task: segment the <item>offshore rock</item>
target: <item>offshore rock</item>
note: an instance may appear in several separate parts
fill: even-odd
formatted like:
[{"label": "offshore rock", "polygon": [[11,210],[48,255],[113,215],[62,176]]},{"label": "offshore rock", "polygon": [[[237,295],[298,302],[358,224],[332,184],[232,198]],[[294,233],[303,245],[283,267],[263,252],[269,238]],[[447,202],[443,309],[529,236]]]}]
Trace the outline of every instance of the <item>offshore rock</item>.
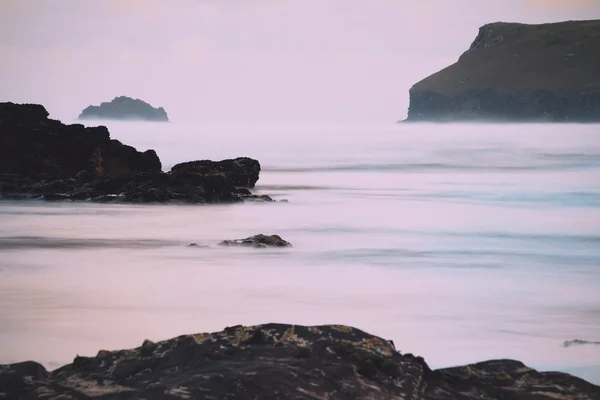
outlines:
[{"label": "offshore rock", "polygon": [[579,346],[586,345],[593,345],[600,346],[600,341],[591,341],[576,339],[572,340],[566,341],[563,343],[563,347]]},{"label": "offshore rock", "polygon": [[126,399],[352,399],[468,400],[477,399],[600,400],[600,387],[566,374],[553,372],[541,373],[513,360],[496,360],[460,367],[432,371],[422,358],[398,352],[391,342],[351,327],[339,325],[313,326],[267,324],[245,327],[240,325],[226,328],[222,332],[186,335],[159,342],[146,341],[136,349],[114,351],[102,350],[94,357],[77,356],[72,363],[51,372],[33,361],[0,366],[0,399],[42,399],[59,398],[65,400],[95,398],[121,400]]},{"label": "offshore rock", "polygon": [[154,108],[149,104],[139,99],[135,99],[124,96],[119,96],[108,102],[103,102],[98,106],[89,106],[82,111],[78,118],[79,120],[90,119],[130,120],[137,120],[159,122],[168,122],[168,116],[163,107]]},{"label": "offshore rock", "polygon": [[258,180],[261,168],[259,162],[253,159],[245,157],[240,157],[235,159],[222,160],[217,162],[208,160],[193,161],[177,164],[171,168],[171,172],[180,174],[191,173],[204,175],[211,174],[215,174],[225,176],[235,187],[253,188]]},{"label": "offshore rock", "polygon": [[41,199],[55,201],[91,200],[102,202],[163,203],[175,202],[198,203],[228,203],[241,202],[245,199],[254,200],[254,196],[246,187],[253,187],[259,177],[260,165],[258,161],[248,158],[219,161],[205,161],[180,164],[168,173],[163,173],[161,163],[154,149],[142,152],[111,138],[106,126],[86,127],[80,124],[67,125],[48,118],[48,113],[42,105],[0,103],[0,199]]},{"label": "offshore rock", "polygon": [[535,25],[498,22],[484,25],[468,50],[462,54],[456,63],[416,83],[410,90],[410,103],[407,121],[449,122],[454,121],[563,122],[600,122],[600,20],[572,21]]},{"label": "offshore rock", "polygon": [[243,239],[231,240],[225,240],[218,243],[222,246],[237,247],[253,247],[257,248],[278,247],[292,247],[291,243],[287,242],[277,235],[269,235],[260,234]]}]

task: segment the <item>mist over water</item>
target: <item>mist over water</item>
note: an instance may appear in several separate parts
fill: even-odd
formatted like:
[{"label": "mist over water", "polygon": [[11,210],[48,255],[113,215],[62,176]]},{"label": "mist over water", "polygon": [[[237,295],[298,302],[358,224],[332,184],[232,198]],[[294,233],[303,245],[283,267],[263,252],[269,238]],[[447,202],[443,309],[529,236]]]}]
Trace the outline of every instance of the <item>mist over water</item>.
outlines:
[{"label": "mist over water", "polygon": [[[263,169],[255,192],[290,202],[203,206],[115,205],[83,203],[0,202],[0,363],[34,359],[51,368],[70,362],[77,355],[94,355],[99,350],[139,346],[145,338],[160,340],[186,333],[220,330],[228,325],[279,322],[302,324],[345,323],[395,341],[398,350],[422,355],[433,368],[497,358],[515,358],[537,369],[567,371],[600,384],[600,346],[562,346],[569,339],[600,341],[600,130],[598,125],[456,125],[416,124],[386,125],[152,124],[148,123],[107,123],[112,137],[141,150],[155,148],[167,170],[180,161],[248,156],[260,160]],[[246,237],[257,233],[278,234],[295,246],[286,250],[218,248],[218,240]],[[190,242],[205,243],[212,248],[188,248]]]}]

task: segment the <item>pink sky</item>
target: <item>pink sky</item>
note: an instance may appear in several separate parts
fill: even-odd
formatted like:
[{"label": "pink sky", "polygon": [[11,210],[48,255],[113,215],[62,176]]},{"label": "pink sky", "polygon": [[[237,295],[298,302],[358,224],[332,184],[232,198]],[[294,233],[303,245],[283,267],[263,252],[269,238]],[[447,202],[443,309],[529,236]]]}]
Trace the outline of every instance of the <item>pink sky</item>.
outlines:
[{"label": "pink sky", "polygon": [[43,103],[55,118],[72,119],[86,106],[124,95],[141,98],[156,106],[164,106],[173,121],[188,120],[242,122],[392,122],[405,116],[408,105],[408,90],[413,83],[455,61],[476,36],[478,27],[488,22],[505,21],[533,23],[600,18],[600,0],[507,0],[500,2],[473,0],[423,0],[414,2],[395,0],[195,0],[164,1],[60,0],[54,1],[4,0],[0,3],[0,101]]}]

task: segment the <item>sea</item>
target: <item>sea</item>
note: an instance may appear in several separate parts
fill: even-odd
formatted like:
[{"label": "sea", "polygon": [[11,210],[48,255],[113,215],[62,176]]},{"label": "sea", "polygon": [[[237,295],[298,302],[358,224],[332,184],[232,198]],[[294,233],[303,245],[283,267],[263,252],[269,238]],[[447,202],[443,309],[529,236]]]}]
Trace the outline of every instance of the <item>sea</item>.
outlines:
[{"label": "sea", "polygon": [[[142,150],[156,149],[167,172],[177,162],[202,159],[216,160],[244,156],[258,159],[263,167],[254,193],[270,195],[279,202],[224,205],[131,205],[82,202],[0,201],[0,364],[34,359],[50,370],[71,362],[76,355],[93,356],[101,349],[111,350],[137,347],[146,339],[157,341],[184,334],[217,331],[236,324],[252,325],[273,322],[308,325],[346,324],[393,341],[400,352],[423,356],[433,369],[493,359],[516,359],[537,370],[568,372],[600,385],[600,344],[600,306],[600,125],[522,124],[256,124],[105,122],[113,138]],[[220,240],[244,238],[259,233],[280,235],[294,246],[285,249],[219,248]],[[565,342],[577,339],[591,343],[567,346]],[[209,246],[187,247],[191,242]]]}]

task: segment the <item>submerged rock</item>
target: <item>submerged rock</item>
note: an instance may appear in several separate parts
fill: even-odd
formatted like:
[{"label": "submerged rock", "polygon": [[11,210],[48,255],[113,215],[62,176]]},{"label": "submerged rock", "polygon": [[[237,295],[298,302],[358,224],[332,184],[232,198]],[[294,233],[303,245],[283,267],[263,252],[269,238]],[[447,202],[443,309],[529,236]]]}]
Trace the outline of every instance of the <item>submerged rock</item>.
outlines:
[{"label": "submerged rock", "polygon": [[209,245],[194,242],[187,244],[187,247],[206,248],[208,248],[211,246],[207,246]]},{"label": "submerged rock", "polygon": [[573,340],[563,342],[563,347],[579,346],[584,345],[593,345],[600,346],[600,341],[589,341],[577,339]]},{"label": "submerged rock", "polygon": [[268,195],[245,195],[247,196],[243,196],[244,201],[250,202],[265,203],[276,202]]},{"label": "submerged rock", "polygon": [[82,120],[87,119],[100,119],[123,120],[138,120],[158,122],[168,122],[168,117],[166,112],[163,107],[154,108],[149,104],[139,99],[135,99],[124,96],[119,96],[108,102],[101,103],[100,106],[89,106],[83,110],[78,119]]},{"label": "submerged rock", "polygon": [[[178,164],[168,173],[163,173],[160,160],[153,149],[142,152],[111,138],[106,126],[86,127],[80,124],[66,125],[48,118],[48,113],[43,106],[26,104],[0,103],[0,198],[14,199],[77,200],[89,200],[103,202],[157,203],[183,202],[190,203],[228,203],[241,202],[245,199],[255,200],[255,196],[246,188],[253,187],[259,178],[260,165],[257,160],[245,157],[220,161],[207,160]],[[267,195],[261,201],[267,201]]]},{"label": "submerged rock", "polygon": [[415,84],[410,90],[410,103],[407,121],[471,121],[600,122],[600,81],[597,77],[600,70],[600,20],[572,21],[534,25],[498,22],[484,25],[468,50],[462,54],[457,62]]},{"label": "submerged rock", "polygon": [[541,373],[527,367],[518,361],[496,360],[460,367],[432,371],[421,357],[399,353],[391,342],[351,327],[339,325],[313,326],[267,324],[245,327],[240,325],[226,328],[222,332],[185,335],[156,343],[146,340],[139,348],[115,351],[100,350],[95,357],[76,357],[73,363],[50,372],[34,361],[0,366],[0,399],[38,399],[59,398],[67,400],[97,397],[104,399],[226,399],[410,399],[414,400],[531,399],[548,400],[565,399],[595,400],[600,398],[600,387],[563,373]]},{"label": "submerged rock", "polygon": [[219,245],[224,246],[230,246],[253,247],[259,248],[274,247],[291,247],[292,245],[288,242],[284,240],[278,235],[269,235],[260,234],[243,239],[231,240],[225,240],[220,242]]}]

